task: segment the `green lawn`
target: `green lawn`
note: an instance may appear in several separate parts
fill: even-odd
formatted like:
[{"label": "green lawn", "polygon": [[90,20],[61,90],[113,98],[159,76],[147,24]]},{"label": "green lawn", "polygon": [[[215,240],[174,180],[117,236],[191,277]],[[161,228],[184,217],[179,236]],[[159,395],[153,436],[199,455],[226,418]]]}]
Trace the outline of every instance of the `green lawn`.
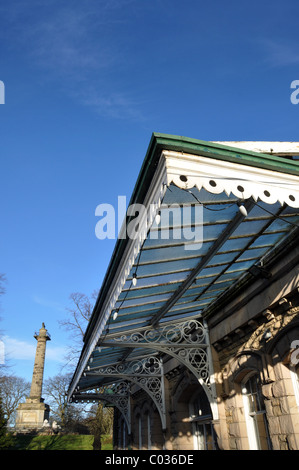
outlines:
[{"label": "green lawn", "polygon": [[[40,436],[20,435],[14,438],[14,450],[93,450],[94,436],[90,435],[58,435]],[[111,436],[102,436],[102,450],[108,450],[112,449],[112,441]]]},{"label": "green lawn", "polygon": [[113,450],[112,437],[111,435],[103,435],[101,440],[101,444],[102,446],[101,450]]}]

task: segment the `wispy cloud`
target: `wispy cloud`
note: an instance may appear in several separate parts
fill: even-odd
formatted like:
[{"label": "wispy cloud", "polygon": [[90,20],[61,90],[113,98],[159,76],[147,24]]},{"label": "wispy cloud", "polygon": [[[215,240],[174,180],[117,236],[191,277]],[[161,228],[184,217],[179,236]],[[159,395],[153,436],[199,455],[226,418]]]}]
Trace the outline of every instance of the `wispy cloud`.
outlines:
[{"label": "wispy cloud", "polygon": [[78,98],[84,104],[94,109],[98,113],[107,117],[121,119],[128,118],[133,120],[144,121],[145,117],[141,111],[141,103],[131,97],[128,93],[122,92],[99,93],[99,91],[95,89],[91,90],[84,90]]},{"label": "wispy cloud", "polygon": [[259,41],[260,47],[263,53],[264,57],[264,62],[268,65],[272,67],[281,67],[297,65],[299,64],[299,53],[298,49],[297,44],[292,44],[288,43],[278,42],[272,39],[264,38]]},{"label": "wispy cloud", "polygon": [[[82,104],[93,108],[96,112],[109,117],[118,118],[140,119],[141,115],[140,107],[134,96],[134,92],[130,92],[126,86],[125,81],[119,80],[119,76],[131,66],[128,57],[124,58],[121,40],[117,33],[120,25],[127,21],[128,15],[122,14],[129,5],[137,2],[134,0],[83,0],[69,3],[64,1],[52,0],[46,3],[39,0],[17,0],[0,7],[0,13],[7,26],[5,30],[10,36],[10,47],[15,47],[23,50],[25,57],[42,71],[45,78]],[[6,33],[2,30],[1,36]],[[134,61],[133,54],[130,60]],[[113,79],[118,76],[118,80]]]},{"label": "wispy cloud", "polygon": [[[30,360],[34,361],[36,349],[36,344],[10,337],[11,336],[3,336],[2,339],[4,346],[5,357],[11,360]],[[46,361],[55,361],[59,362],[64,363],[65,356],[67,352],[65,348],[60,346],[54,347],[50,345],[47,345],[46,354]]]},{"label": "wispy cloud", "polygon": [[44,307],[46,307],[50,309],[57,310],[65,312],[65,307],[64,307],[58,302],[44,298],[38,295],[33,295],[32,298],[33,302]]},{"label": "wispy cloud", "polygon": [[[31,46],[31,56],[41,64],[53,72],[70,77],[76,72],[80,72],[79,77],[87,77],[90,73],[111,67],[117,59],[116,55],[116,51],[112,48],[102,32],[105,27],[106,22],[99,19],[91,9],[83,11],[65,7],[55,9],[50,16],[46,18],[40,17],[34,24],[32,28],[25,30],[25,35],[29,38]],[[93,41],[95,32],[98,42]]]}]

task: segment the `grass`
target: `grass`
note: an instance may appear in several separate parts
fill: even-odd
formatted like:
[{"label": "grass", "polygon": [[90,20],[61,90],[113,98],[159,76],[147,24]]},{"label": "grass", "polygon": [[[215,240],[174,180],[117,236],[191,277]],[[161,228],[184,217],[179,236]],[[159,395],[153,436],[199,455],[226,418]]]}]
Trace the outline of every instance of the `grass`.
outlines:
[{"label": "grass", "polygon": [[[11,450],[93,450],[94,436],[90,435],[52,435],[46,436],[42,435],[38,436],[28,435],[19,435],[14,438],[14,446]],[[102,450],[112,450],[112,439],[110,435],[102,436]]]},{"label": "grass", "polygon": [[112,437],[112,436],[108,434],[109,435],[103,435],[101,440],[101,444],[102,446],[101,450],[113,450]]}]

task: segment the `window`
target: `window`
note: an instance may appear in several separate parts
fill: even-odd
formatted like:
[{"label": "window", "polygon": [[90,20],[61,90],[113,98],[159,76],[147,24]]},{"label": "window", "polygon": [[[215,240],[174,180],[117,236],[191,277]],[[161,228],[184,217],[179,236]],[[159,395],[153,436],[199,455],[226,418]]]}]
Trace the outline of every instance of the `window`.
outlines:
[{"label": "window", "polygon": [[250,450],[267,450],[271,449],[271,443],[268,430],[268,426],[265,408],[261,388],[260,378],[258,374],[254,374],[243,384],[242,390],[244,402],[244,407]]},{"label": "window", "polygon": [[192,426],[194,441],[194,450],[214,450],[218,449],[216,438],[212,422],[212,418],[210,406],[207,398],[203,390],[198,394],[197,394],[190,404],[190,410]]}]

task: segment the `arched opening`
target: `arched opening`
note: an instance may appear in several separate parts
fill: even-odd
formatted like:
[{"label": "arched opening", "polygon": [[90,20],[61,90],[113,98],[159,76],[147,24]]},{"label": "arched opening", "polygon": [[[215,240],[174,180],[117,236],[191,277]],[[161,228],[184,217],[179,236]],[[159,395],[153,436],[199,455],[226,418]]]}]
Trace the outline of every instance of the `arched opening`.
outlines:
[{"label": "arched opening", "polygon": [[173,405],[172,424],[173,434],[175,438],[174,447],[179,450],[214,450],[218,449],[217,438],[214,428],[214,424],[212,412],[209,400],[203,387],[191,375],[187,374],[177,386],[176,390],[173,397]]},{"label": "arched opening", "polygon": [[151,450],[152,446],[151,428],[151,417],[149,411],[145,413],[145,421],[147,437],[147,442],[146,442],[148,451],[149,450]]},{"label": "arched opening", "polygon": [[127,449],[128,443],[128,437],[127,426],[125,421],[123,417],[121,415],[119,422],[118,444],[118,448],[123,450]]},{"label": "arched opening", "polygon": [[212,414],[210,405],[207,396],[202,388],[194,394],[189,403],[190,417],[192,425],[192,429],[194,448],[196,450],[216,450],[218,449],[216,436],[213,425],[212,420]]},{"label": "arched opening", "polygon": [[137,418],[137,423],[138,441],[138,449],[141,450],[142,448],[143,443],[142,442],[142,419],[141,414],[138,414],[136,418]]}]

